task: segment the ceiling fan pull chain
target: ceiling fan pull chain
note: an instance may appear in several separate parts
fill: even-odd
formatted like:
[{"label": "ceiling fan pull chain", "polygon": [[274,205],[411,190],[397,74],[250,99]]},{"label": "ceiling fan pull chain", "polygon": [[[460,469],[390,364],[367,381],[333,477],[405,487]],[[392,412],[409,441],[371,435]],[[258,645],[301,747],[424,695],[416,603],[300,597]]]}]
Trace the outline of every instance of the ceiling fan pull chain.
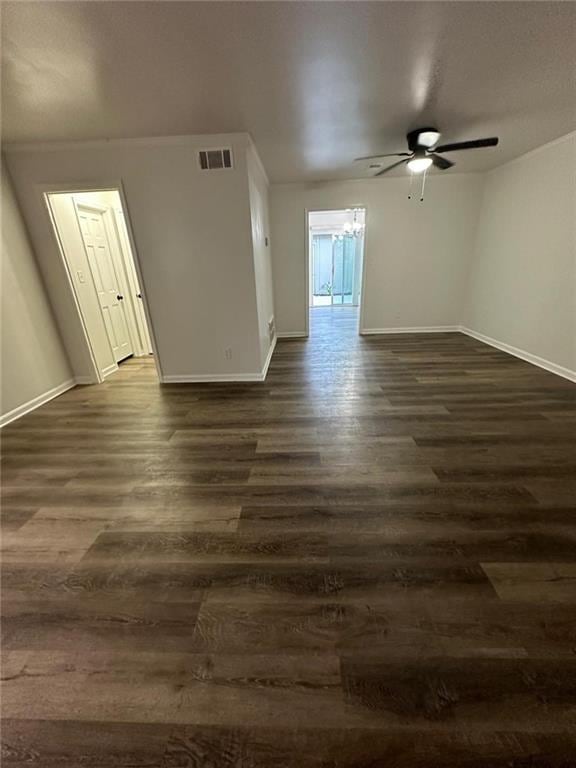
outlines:
[{"label": "ceiling fan pull chain", "polygon": [[420,201],[422,203],[424,199],[424,195],[425,185],[427,174],[427,169],[425,169],[423,173],[421,194]]},{"label": "ceiling fan pull chain", "polygon": [[410,180],[409,185],[408,200],[411,200],[412,196],[412,188],[414,176],[414,172],[410,171]]}]

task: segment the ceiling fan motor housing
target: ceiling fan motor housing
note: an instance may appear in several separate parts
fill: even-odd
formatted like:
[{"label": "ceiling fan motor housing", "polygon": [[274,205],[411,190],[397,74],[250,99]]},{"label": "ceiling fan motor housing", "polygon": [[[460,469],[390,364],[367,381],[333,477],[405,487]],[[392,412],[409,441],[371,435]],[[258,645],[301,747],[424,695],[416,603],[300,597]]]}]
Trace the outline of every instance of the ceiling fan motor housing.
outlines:
[{"label": "ceiling fan motor housing", "polygon": [[[435,127],[425,127],[416,129],[408,133],[406,138],[410,151],[414,152],[418,150],[430,149],[436,144],[440,137],[440,133]],[[429,134],[425,136],[422,134]]]}]

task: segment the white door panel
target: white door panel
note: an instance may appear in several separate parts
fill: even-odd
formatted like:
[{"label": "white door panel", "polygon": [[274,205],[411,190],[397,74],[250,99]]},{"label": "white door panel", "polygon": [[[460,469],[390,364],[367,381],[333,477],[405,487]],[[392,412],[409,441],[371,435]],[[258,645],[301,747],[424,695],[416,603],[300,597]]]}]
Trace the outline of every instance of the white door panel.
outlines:
[{"label": "white door panel", "polygon": [[116,224],[129,287],[131,293],[132,305],[134,309],[142,351],[148,354],[152,353],[152,346],[148,328],[147,320],[143,304],[142,294],[134,264],[134,259],[130,244],[123,210],[120,208],[115,208],[115,215]]},{"label": "white door panel", "polygon": [[107,236],[102,212],[77,203],[76,208],[83,240],[94,283],[98,296],[107,332],[116,362],[120,361],[133,353],[133,350],[128,330],[123,303],[124,299],[120,289],[121,282],[117,274]]}]

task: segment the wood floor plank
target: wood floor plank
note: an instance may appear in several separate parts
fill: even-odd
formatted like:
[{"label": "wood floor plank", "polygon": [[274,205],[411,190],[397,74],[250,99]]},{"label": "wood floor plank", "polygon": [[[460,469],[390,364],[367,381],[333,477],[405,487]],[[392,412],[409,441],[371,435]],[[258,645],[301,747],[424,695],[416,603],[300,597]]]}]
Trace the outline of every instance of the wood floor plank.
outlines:
[{"label": "wood floor plank", "polygon": [[5,660],[3,687],[7,698],[5,712],[8,717],[23,719],[68,720],[72,708],[78,719],[118,722],[156,722],[243,726],[279,726],[288,720],[295,726],[306,727],[320,707],[325,711],[325,724],[344,725],[346,721],[340,678],[340,666],[338,656],[240,655],[173,653],[166,649],[161,652],[96,652],[88,655],[72,651],[9,651]]},{"label": "wood floor plank", "polygon": [[343,684],[349,704],[359,708],[367,719],[381,720],[385,725],[391,723],[442,729],[466,726],[473,729],[484,730],[503,728],[523,731],[540,730],[558,732],[573,730],[576,713],[576,660],[502,659],[476,659],[472,665],[467,659],[406,660],[404,664],[357,658],[343,658],[342,665]]},{"label": "wood floor plank", "polygon": [[[482,563],[482,567],[488,576],[494,588],[500,597],[504,600],[526,601],[530,603],[547,602],[565,602],[572,606],[574,602],[574,592],[576,588],[576,563],[560,563],[539,561],[531,563],[502,563],[496,562]],[[572,617],[572,625],[576,633],[576,617]]]},{"label": "wood floor plank", "polygon": [[30,720],[8,719],[4,724],[3,764],[12,768],[73,768],[78,766],[132,768],[222,767],[279,768],[369,768],[392,765],[396,768],[513,768],[573,768],[576,739],[573,735],[541,732],[519,733],[502,729],[489,733],[412,731],[408,738],[405,730],[328,729],[320,728],[313,730],[284,727],[241,728],[168,724]]},{"label": "wood floor plank", "polygon": [[87,601],[71,598],[65,601],[41,601],[30,599],[22,602],[4,600],[2,607],[2,645],[5,650],[77,649],[82,648],[86,651],[117,649],[145,650],[159,647],[165,650],[179,650],[189,648],[190,638],[195,628],[199,605],[190,602],[182,604],[172,603],[168,606],[161,603],[138,602],[134,599],[124,600]]},{"label": "wood floor plank", "polygon": [[378,602],[389,599],[408,600],[414,595],[430,598],[496,598],[496,593],[486,570],[475,564],[443,564],[436,561],[413,560],[409,564],[404,560],[391,561],[385,565],[372,562],[308,563],[282,563],[267,561],[240,563],[205,562],[200,563],[147,561],[144,568],[140,561],[109,561],[91,562],[85,560],[71,567],[60,563],[29,563],[22,561],[3,565],[2,588],[6,600],[49,599],[66,599],[76,595],[84,600],[101,599],[138,599],[159,602],[248,602]]}]

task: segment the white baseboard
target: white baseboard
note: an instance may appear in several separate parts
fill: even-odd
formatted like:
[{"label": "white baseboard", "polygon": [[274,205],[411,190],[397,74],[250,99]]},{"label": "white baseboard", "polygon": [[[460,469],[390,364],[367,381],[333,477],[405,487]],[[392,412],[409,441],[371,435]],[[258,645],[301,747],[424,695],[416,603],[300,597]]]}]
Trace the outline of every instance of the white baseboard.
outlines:
[{"label": "white baseboard", "polygon": [[162,384],[191,383],[207,383],[230,382],[257,382],[262,380],[262,373],[233,373],[229,374],[212,374],[182,375],[164,375],[162,378]]},{"label": "white baseboard", "polygon": [[104,379],[119,370],[119,368],[118,364],[114,363],[113,365],[109,366],[101,371],[102,378]]},{"label": "white baseboard", "polygon": [[487,336],[483,334],[463,326],[461,326],[459,331],[475,339],[537,366],[576,383],[576,372],[521,349]]},{"label": "white baseboard", "polygon": [[0,417],[0,428],[23,416],[62,394],[77,385],[76,379],[70,379],[57,386],[21,405],[5,414]]},{"label": "white baseboard", "polygon": [[264,381],[266,377],[268,370],[276,345],[278,337],[274,336],[268,352],[267,357],[262,370],[262,381]]},{"label": "white baseboard", "polygon": [[378,329],[364,329],[360,331],[360,335],[410,334],[413,333],[435,333],[460,332],[460,326],[455,325],[453,326],[437,326],[415,327],[382,328]]},{"label": "white baseboard", "polygon": [[361,330],[361,335],[436,333],[460,332],[482,342],[571,381],[576,382],[576,372],[528,352],[475,331],[464,326],[450,326],[405,327],[399,328],[367,329]]},{"label": "white baseboard", "polygon": [[162,384],[189,383],[207,383],[230,382],[261,382],[265,380],[266,376],[276,344],[276,336],[271,345],[264,365],[262,371],[255,373],[206,374],[188,375],[164,375],[162,378]]},{"label": "white baseboard", "polygon": [[292,338],[296,339],[307,338],[307,334],[304,332],[277,332],[276,336],[279,339],[292,339]]}]

